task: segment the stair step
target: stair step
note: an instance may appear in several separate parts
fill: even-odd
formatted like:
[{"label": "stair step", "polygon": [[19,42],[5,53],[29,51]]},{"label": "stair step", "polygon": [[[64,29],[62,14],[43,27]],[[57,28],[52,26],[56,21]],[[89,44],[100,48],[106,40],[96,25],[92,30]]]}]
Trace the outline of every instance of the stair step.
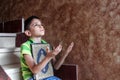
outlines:
[{"label": "stair step", "polygon": [[0,53],[6,53],[10,52],[8,53],[12,52],[16,52],[20,51],[20,47],[9,48],[1,47],[0,48]]},{"label": "stair step", "polygon": [[2,67],[4,70],[12,80],[22,80],[22,77],[20,69],[20,64],[8,64],[6,65],[2,65]]},{"label": "stair step", "polygon": [[2,65],[2,67],[8,74],[18,72],[20,72],[20,64],[8,64],[6,65]]},{"label": "stair step", "polygon": [[0,48],[0,65],[5,65],[9,64],[20,63],[20,58],[19,60],[20,54],[20,48]]}]

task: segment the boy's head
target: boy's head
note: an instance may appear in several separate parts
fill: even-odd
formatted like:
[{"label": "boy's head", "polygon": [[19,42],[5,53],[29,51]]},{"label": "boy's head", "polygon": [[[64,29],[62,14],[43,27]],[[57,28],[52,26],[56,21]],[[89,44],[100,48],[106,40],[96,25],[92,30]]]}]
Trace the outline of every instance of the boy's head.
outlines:
[{"label": "boy's head", "polygon": [[33,16],[29,17],[29,18],[25,20],[25,24],[24,28],[25,30],[25,34],[29,37],[40,37],[44,35],[45,34],[45,30],[44,27],[43,27],[39,17]]},{"label": "boy's head", "polygon": [[36,16],[31,16],[25,20],[24,25],[25,23],[24,28],[25,30],[29,30],[30,25],[33,19],[39,19],[40,21],[40,18]]}]

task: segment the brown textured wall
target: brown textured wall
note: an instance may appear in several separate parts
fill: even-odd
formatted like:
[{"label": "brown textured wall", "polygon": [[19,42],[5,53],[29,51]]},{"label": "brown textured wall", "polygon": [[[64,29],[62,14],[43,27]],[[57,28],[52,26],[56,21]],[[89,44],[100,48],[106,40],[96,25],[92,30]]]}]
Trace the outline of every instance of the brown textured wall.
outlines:
[{"label": "brown textured wall", "polygon": [[63,52],[71,41],[74,41],[75,43],[74,49],[68,57],[65,63],[74,63],[79,65],[79,80],[120,80],[120,0],[1,0],[0,3],[0,21],[10,20],[15,19],[22,17],[26,18],[30,16],[31,15],[35,15],[39,16],[42,20],[45,26],[47,32],[46,33],[45,39],[52,43],[52,44],[56,46],[57,45],[59,41],[63,40],[64,44]]}]

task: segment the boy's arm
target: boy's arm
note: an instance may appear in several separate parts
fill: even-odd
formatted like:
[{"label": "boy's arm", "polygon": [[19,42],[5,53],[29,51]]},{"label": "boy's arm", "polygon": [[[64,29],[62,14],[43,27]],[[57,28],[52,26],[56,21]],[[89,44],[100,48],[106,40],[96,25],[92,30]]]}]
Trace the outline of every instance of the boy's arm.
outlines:
[{"label": "boy's arm", "polygon": [[32,56],[25,54],[24,56],[26,63],[29,67],[33,74],[35,74],[42,70],[46,65],[53,57],[54,55],[53,54],[49,55],[46,56],[39,64],[35,64],[34,59],[33,60]]},{"label": "boy's arm", "polygon": [[72,42],[67,49],[65,53],[65,55],[64,53],[56,63],[54,66],[55,69],[58,70],[64,62],[66,58],[71,51],[74,45],[74,43]]}]

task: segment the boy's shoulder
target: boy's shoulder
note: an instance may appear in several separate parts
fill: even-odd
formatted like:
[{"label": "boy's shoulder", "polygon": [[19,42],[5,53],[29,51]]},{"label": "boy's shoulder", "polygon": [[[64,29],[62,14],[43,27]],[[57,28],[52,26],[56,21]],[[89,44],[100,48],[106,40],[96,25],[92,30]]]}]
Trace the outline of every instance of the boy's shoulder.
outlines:
[{"label": "boy's shoulder", "polygon": [[20,45],[30,45],[32,42],[28,40],[24,42]]}]

